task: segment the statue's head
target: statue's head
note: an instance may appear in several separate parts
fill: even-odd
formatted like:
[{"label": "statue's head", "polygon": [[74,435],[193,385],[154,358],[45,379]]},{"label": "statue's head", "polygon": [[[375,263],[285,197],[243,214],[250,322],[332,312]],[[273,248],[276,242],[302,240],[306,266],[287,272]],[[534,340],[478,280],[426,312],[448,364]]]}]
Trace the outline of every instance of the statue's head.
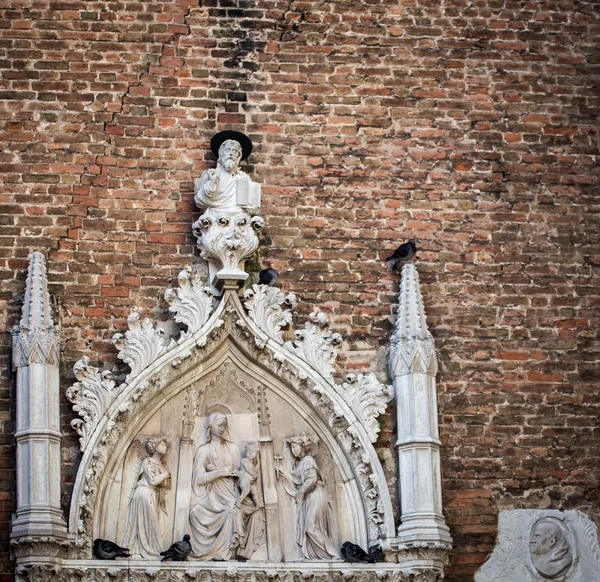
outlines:
[{"label": "statue's head", "polygon": [[242,158],[242,147],[238,141],[232,139],[228,139],[223,142],[219,148],[218,153],[218,162],[228,173],[233,173],[239,169],[239,164]]},{"label": "statue's head", "polygon": [[206,421],[206,440],[209,441],[214,437],[221,439],[225,439],[228,429],[228,420],[225,414],[217,411],[210,414]]},{"label": "statue's head", "polygon": [[166,437],[151,437],[146,440],[144,444],[145,449],[148,455],[151,456],[158,450],[160,454],[165,454],[168,446]]},{"label": "statue's head", "polygon": [[301,458],[311,453],[313,443],[309,436],[302,435],[292,437],[287,440],[287,444],[293,457],[297,458]]}]

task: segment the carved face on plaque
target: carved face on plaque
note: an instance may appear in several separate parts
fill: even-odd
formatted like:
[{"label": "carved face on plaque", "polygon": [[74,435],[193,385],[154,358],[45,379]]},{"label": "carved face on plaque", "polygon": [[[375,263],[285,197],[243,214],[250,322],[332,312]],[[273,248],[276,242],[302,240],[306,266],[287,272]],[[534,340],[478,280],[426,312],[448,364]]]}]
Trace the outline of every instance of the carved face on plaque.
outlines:
[{"label": "carved face on plaque", "polygon": [[538,521],[534,526],[531,532],[529,545],[532,561],[537,571],[544,577],[549,579],[553,579],[566,572],[573,561],[572,551],[569,542],[568,535],[564,527],[560,521],[551,517],[547,517]]}]

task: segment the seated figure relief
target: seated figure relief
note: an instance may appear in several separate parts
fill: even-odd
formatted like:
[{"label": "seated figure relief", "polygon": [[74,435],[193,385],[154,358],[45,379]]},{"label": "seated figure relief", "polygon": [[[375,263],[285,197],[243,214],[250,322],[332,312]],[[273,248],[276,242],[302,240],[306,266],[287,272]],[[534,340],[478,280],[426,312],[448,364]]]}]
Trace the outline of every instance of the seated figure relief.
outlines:
[{"label": "seated figure relief", "polygon": [[246,478],[240,479],[240,470],[246,472],[246,465],[252,465],[251,471],[255,470],[255,462],[248,458],[243,461],[239,446],[228,438],[228,419],[222,412],[214,412],[206,418],[204,441],[197,449],[195,455],[192,476],[193,491],[197,497],[197,501],[190,511],[189,517],[192,549],[194,556],[202,560],[213,560],[224,561],[236,559],[248,559],[265,541],[264,511],[251,491],[252,483],[246,487],[248,491],[243,497],[240,484],[246,482]]},{"label": "seated figure relief", "polygon": [[167,466],[162,459],[167,451],[167,440],[163,437],[154,437],[146,440],[144,445],[147,455],[137,469],[138,476],[137,481],[128,505],[124,536],[120,544],[129,549],[133,555],[140,555],[145,558],[156,558],[164,550],[162,536],[161,513],[166,515],[165,493],[171,488],[171,475]]}]

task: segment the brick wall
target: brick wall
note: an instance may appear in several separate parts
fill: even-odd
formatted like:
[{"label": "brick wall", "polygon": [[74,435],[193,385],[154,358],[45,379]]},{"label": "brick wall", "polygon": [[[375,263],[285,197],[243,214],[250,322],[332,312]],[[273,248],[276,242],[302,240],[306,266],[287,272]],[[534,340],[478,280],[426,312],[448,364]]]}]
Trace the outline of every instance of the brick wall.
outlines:
[{"label": "brick wall", "polygon": [[[279,269],[283,286],[302,298],[301,314],[318,305],[346,337],[340,370],[375,366],[389,337],[398,277],[387,272],[380,260],[403,240],[414,237],[421,249],[419,265],[430,326],[440,351],[439,397],[446,515],[456,546],[448,572],[449,582],[469,581],[494,544],[498,510],[517,507],[582,508],[600,521],[598,485],[600,461],[598,370],[598,221],[599,6],[588,1],[398,0],[202,0],[97,2],[12,0],[0,12],[0,224],[0,371],[0,580],[11,580],[8,552],[9,519],[14,507],[14,377],[10,371],[10,332],[21,307],[28,252],[47,249],[51,290],[62,329],[63,388],[70,384],[72,364],[83,355],[108,368],[116,363],[110,339],[134,305],[160,318],[162,291],[188,262],[199,262],[189,226],[199,214],[192,201],[192,180],[211,164],[206,145],[214,131],[229,128],[246,131],[256,144],[250,169],[263,184],[265,233],[260,263]],[[63,401],[65,505],[78,458],[69,405]],[[389,429],[379,442],[382,458],[393,475]]]}]

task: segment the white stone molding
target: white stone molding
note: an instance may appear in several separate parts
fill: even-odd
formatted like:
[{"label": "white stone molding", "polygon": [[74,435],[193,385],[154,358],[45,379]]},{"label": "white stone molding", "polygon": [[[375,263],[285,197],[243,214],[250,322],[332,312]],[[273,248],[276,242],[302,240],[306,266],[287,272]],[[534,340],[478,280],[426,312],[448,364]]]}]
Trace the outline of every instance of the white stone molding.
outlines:
[{"label": "white stone molding", "polygon": [[59,352],[59,332],[52,319],[44,255],[40,252],[32,252],[30,258],[22,316],[20,323],[13,332],[13,364],[17,371],[16,457],[17,499],[16,517],[12,524],[11,538],[15,541],[31,538],[33,542],[42,538],[64,539],[67,533],[61,507],[60,441]]},{"label": "white stone molding", "polygon": [[96,560],[63,560],[59,563],[51,564],[41,564],[33,562],[26,562],[17,567],[16,582],[441,582],[443,575],[435,571],[410,571],[390,563],[361,564],[312,562],[290,563],[263,562],[258,569],[252,562],[241,563],[213,562],[202,565],[187,562],[162,564],[145,560],[116,560],[109,563]]},{"label": "white stone molding", "polygon": [[401,543],[448,544],[452,541],[442,513],[440,446],[438,427],[436,382],[437,362],[433,339],[427,327],[418,274],[413,262],[403,265],[397,318],[392,340],[390,359],[390,371],[393,378],[397,410],[397,444],[402,523],[398,529],[398,538]]},{"label": "white stone molding", "polygon": [[244,281],[249,275],[242,269],[244,261],[251,256],[258,247],[259,242],[257,234],[264,228],[264,219],[259,216],[250,217],[247,213],[228,210],[208,208],[205,212],[193,225],[193,231],[198,240],[198,246],[201,250],[201,257],[209,263],[210,282],[214,286],[226,280]]},{"label": "white stone molding", "polygon": [[327,316],[319,311],[311,313],[304,329],[296,330],[292,341],[286,342],[284,347],[298,355],[311,367],[318,371],[327,380],[332,381],[335,371],[334,367],[335,361],[340,350],[343,339],[339,333],[334,333],[329,330],[329,322]]},{"label": "white stone molding", "polygon": [[287,326],[292,320],[292,310],[298,301],[294,293],[284,294],[280,289],[266,285],[261,285],[255,284],[251,289],[247,289],[244,294],[244,306],[248,311],[248,315],[253,322],[269,337],[278,343],[283,344],[283,333],[282,328]]},{"label": "white stone molding", "polygon": [[542,580],[551,580],[555,582],[590,582],[598,580],[600,575],[600,547],[595,523],[581,511],[572,510],[563,512],[554,510],[521,509],[500,512],[499,516],[497,541],[493,552],[475,575],[475,582],[538,582]]},{"label": "white stone molding", "polygon": [[361,374],[350,374],[346,377],[346,381],[342,383],[346,400],[357,416],[360,419],[372,442],[376,441],[380,431],[380,427],[378,421],[379,416],[385,411],[389,402],[393,396],[393,388],[379,382],[374,374],[370,373],[365,375]]}]

